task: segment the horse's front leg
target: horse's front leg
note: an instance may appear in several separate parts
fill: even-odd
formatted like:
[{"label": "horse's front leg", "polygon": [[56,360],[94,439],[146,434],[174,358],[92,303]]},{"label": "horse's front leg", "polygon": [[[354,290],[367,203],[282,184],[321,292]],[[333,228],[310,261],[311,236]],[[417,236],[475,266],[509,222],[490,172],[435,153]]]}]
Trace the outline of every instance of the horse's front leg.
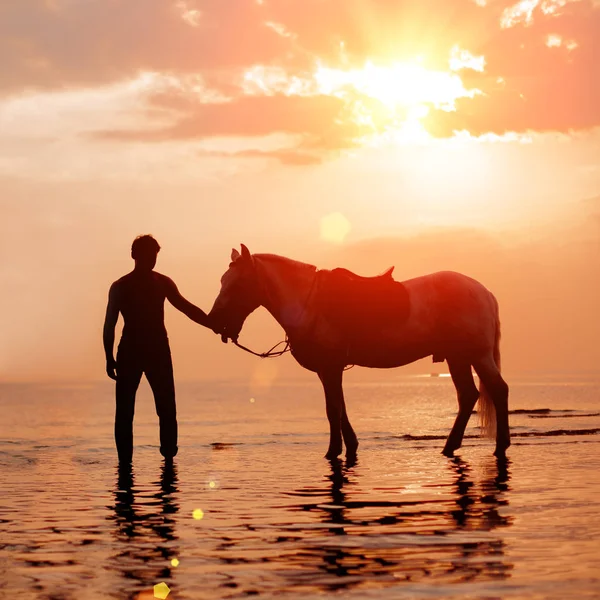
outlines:
[{"label": "horse's front leg", "polygon": [[342,452],[342,416],[344,412],[344,403],[342,385],[343,368],[328,368],[318,372],[318,374],[324,388],[326,403],[326,410],[330,428],[330,441],[328,450],[325,458],[331,460],[337,458]]},{"label": "horse's front leg", "polygon": [[342,397],[342,409],[341,424],[343,439],[346,449],[346,457],[350,462],[356,459],[358,445],[359,445],[357,437],[348,418],[344,399]]}]

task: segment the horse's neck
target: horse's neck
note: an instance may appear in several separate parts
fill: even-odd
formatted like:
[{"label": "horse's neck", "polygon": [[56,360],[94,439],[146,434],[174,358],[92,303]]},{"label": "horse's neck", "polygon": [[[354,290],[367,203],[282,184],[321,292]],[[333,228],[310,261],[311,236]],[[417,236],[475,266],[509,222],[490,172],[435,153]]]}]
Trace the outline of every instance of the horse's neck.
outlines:
[{"label": "horse's neck", "polygon": [[315,280],[316,268],[311,265],[272,255],[255,255],[255,259],[259,265],[266,297],[264,306],[287,332],[301,326],[306,308],[306,303]]}]

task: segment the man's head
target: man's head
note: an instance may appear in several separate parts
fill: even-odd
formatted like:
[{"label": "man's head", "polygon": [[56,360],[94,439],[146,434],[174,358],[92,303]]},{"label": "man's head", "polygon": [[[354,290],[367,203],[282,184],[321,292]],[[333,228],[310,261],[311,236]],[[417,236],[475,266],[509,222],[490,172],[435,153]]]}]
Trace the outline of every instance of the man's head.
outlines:
[{"label": "man's head", "polygon": [[156,240],[152,235],[143,235],[135,238],[132,244],[131,251],[131,255],[136,264],[136,268],[151,271],[156,264],[157,255],[160,250],[160,246]]}]

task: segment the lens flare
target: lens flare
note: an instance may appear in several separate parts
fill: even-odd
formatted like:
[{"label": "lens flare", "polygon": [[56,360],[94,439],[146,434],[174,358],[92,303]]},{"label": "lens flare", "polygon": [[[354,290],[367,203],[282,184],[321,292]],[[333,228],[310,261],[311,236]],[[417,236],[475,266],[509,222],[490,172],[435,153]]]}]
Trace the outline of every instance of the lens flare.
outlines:
[{"label": "lens flare", "polygon": [[170,590],[166,583],[162,582],[154,586],[154,597],[161,600],[164,600],[169,596]]},{"label": "lens flare", "polygon": [[320,222],[320,236],[323,241],[325,241],[336,244],[342,244],[351,230],[351,225],[349,220],[341,213],[333,213],[323,217]]}]

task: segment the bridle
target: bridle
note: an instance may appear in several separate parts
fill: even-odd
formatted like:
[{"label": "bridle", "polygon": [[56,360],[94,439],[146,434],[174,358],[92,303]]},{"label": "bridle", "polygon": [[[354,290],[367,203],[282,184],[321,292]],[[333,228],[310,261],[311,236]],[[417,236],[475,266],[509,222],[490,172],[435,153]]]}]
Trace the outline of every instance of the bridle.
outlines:
[{"label": "bridle", "polygon": [[[270,358],[279,357],[292,350],[291,348],[287,332],[284,340],[277,343],[269,350],[262,353],[258,353],[241,344],[236,339],[231,341],[239,348],[255,356],[262,358]],[[312,283],[304,303],[299,321],[301,321],[305,314],[309,303],[315,291],[319,271],[315,270]],[[271,298],[267,287],[264,281],[259,277],[261,282],[264,294],[268,302],[270,302]],[[283,349],[277,350],[283,344]]]}]

